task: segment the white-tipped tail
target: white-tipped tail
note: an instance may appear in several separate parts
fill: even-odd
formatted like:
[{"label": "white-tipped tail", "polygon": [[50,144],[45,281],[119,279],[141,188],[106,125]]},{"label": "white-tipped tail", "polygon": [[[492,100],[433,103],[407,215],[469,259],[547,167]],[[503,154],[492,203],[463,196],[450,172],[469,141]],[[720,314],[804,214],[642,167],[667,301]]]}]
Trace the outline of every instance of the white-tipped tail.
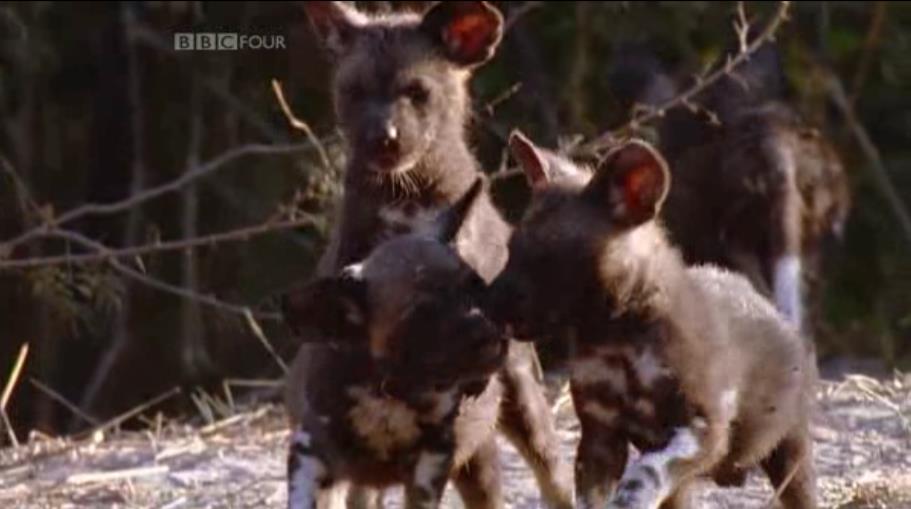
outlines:
[{"label": "white-tipped tail", "polygon": [[801,261],[797,255],[788,255],[778,259],[774,268],[773,292],[776,306],[790,322],[800,329],[802,325],[803,312],[802,305],[802,290]]}]

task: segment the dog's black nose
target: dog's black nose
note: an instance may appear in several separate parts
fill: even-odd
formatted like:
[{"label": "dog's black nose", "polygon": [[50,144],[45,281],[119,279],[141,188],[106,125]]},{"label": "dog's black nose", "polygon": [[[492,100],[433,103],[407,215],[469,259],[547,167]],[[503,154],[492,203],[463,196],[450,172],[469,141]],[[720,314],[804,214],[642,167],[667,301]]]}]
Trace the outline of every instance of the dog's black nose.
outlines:
[{"label": "dog's black nose", "polygon": [[375,127],[368,136],[367,141],[371,151],[377,156],[381,156],[391,158],[398,155],[400,147],[398,130],[393,124],[383,124]]}]

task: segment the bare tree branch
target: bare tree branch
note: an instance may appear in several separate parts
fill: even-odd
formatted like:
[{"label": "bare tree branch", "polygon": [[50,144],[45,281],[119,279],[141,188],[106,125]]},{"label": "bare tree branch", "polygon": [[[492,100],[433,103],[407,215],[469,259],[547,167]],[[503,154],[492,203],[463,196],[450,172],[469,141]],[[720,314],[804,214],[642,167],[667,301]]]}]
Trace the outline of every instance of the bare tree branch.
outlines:
[{"label": "bare tree branch", "polygon": [[[122,259],[164,252],[177,251],[229,242],[246,241],[252,238],[275,232],[283,231],[309,225],[318,224],[318,219],[309,215],[303,218],[275,221],[267,221],[263,223],[214,234],[185,239],[166,241],[124,248],[110,248],[103,252],[96,251],[89,253],[60,255],[0,261],[0,270],[24,269],[45,266],[80,263],[102,262],[111,259]],[[41,235],[48,236],[48,232]]]},{"label": "bare tree branch", "polygon": [[[625,137],[632,132],[636,132],[644,124],[662,117],[671,109],[683,106],[691,109],[697,107],[693,101],[698,95],[723,77],[731,75],[740,64],[747,60],[767,42],[773,40],[778,29],[788,18],[790,1],[782,1],[774,14],[761,33],[751,42],[745,46],[741,44],[741,48],[737,55],[730,57],[712,73],[706,76],[697,77],[696,81],[692,87],[675,97],[655,107],[640,107],[638,111],[628,123],[617,129],[604,133],[593,140],[578,147],[575,152],[580,155],[585,155],[599,152],[614,145],[617,139]],[[749,29],[739,26],[747,21],[737,21],[734,26],[739,38],[743,38],[738,34]],[[745,19],[745,14],[741,14],[741,18]]]},{"label": "bare tree branch", "polygon": [[543,6],[545,2],[539,1],[527,1],[520,6],[510,11],[504,23],[504,33],[509,31],[515,24],[521,18],[534,10]]},{"label": "bare tree branch", "polygon": [[114,214],[131,208],[158,197],[178,190],[191,182],[223,168],[226,164],[249,155],[260,154],[278,155],[294,153],[309,149],[312,145],[307,144],[274,145],[250,144],[228,150],[222,154],[173,180],[157,187],[147,189],[120,201],[106,204],[86,204],[75,208],[55,218],[46,218],[40,226],[0,244],[0,259],[7,258],[14,248],[60,226],[86,216]]},{"label": "bare tree branch", "polygon": [[280,106],[290,125],[294,128],[303,132],[318,153],[324,168],[328,170],[332,170],[333,166],[332,162],[322,142],[317,138],[308,124],[295,116],[285,98],[281,84],[278,80],[273,79],[271,83],[273,91]]},{"label": "bare tree branch", "polygon": [[0,154],[0,166],[5,174],[7,174],[14,186],[20,202],[20,211],[23,221],[27,224],[29,220],[29,214],[33,215],[33,221],[42,216],[42,212],[23,179],[15,170],[11,162],[5,157]]},{"label": "bare tree branch", "polygon": [[266,350],[279,366],[286,376],[289,372],[289,367],[277,353],[263,331],[262,328],[253,316],[248,310],[244,314],[246,320],[251,331],[254,335],[262,344]]},{"label": "bare tree branch", "polygon": [[[246,306],[228,303],[211,296],[198,293],[166,283],[125,265],[116,259],[108,256],[106,260],[114,270],[135,281],[155,289],[208,305],[214,309],[242,316],[246,316],[250,309]],[[76,232],[55,228],[48,232],[47,235],[71,241],[86,248],[96,251],[101,254],[106,254],[110,252],[108,247],[85,236]],[[274,320],[280,320],[280,316],[276,313],[257,313],[256,316],[261,319]]]},{"label": "bare tree branch", "polygon": [[873,11],[870,23],[863,47],[863,51],[852,84],[850,98],[850,104],[853,106],[857,101],[862,91],[871,67],[875,53],[879,46],[882,38],[883,28],[888,7],[888,2],[882,1],[877,1],[872,4]]},{"label": "bare tree branch", "polygon": [[892,183],[879,151],[875,144],[871,139],[865,128],[857,117],[844,86],[836,74],[829,69],[821,69],[831,98],[844,117],[859,147],[868,161],[875,181],[897,218],[908,242],[911,243],[911,214]]},{"label": "bare tree branch", "polygon": [[245,123],[253,128],[266,139],[274,143],[282,143],[287,141],[286,136],[259,112],[233,93],[229,86],[222,80],[202,72],[191,57],[185,52],[174,51],[170,34],[165,35],[141,22],[136,22],[132,28],[133,40],[157,51],[163,56],[174,60],[182,66],[182,70],[197,79],[202,86],[234,112],[238,113]]},{"label": "bare tree branch", "polygon": [[28,381],[35,387],[46,395],[51,399],[57,402],[78,417],[87,423],[92,426],[97,426],[99,421],[86,413],[73,403],[69,401],[58,392],[36,379],[32,378]]}]

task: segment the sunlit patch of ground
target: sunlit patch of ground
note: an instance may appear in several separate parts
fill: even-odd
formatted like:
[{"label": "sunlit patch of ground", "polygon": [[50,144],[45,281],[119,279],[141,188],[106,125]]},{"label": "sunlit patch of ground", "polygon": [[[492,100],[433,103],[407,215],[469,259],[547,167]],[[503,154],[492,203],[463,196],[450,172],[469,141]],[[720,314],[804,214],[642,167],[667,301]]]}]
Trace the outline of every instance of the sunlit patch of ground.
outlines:
[{"label": "sunlit patch of ground", "polygon": [[[91,436],[79,441],[37,438],[18,448],[0,451],[0,507],[45,508],[83,507],[236,508],[285,507],[284,467],[287,432],[282,408],[265,405],[204,427],[173,423],[144,431]],[[819,408],[813,431],[821,501],[824,507],[855,508],[911,508],[911,376],[879,380],[862,376],[849,376],[837,381],[822,382],[818,390]],[[707,485],[701,497],[703,507],[728,508],[767,508],[775,496],[763,476],[753,474],[745,488],[720,490]],[[504,475],[510,508],[541,508],[538,492],[530,474],[513,449],[504,443]],[[558,396],[559,426],[565,457],[573,458],[579,430],[570,405]],[[386,507],[399,507],[400,496],[393,492],[386,495]],[[447,507],[462,506],[450,489],[445,500]]]}]

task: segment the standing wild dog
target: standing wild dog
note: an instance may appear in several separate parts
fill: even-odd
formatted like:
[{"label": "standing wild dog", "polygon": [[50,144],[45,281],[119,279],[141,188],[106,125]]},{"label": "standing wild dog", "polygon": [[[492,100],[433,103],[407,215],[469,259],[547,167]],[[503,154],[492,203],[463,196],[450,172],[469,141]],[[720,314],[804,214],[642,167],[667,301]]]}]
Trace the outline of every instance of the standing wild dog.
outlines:
[{"label": "standing wild dog", "polygon": [[[486,285],[450,246],[481,190],[481,179],[461,200],[430,224],[426,233],[399,236],[379,245],[363,262],[346,267],[338,277],[324,277],[290,292],[283,301],[285,319],[296,333],[312,330],[335,346],[331,350],[305,344],[291,374],[287,402],[292,421],[292,436],[288,464],[289,508],[329,508],[349,482],[357,486],[405,485],[406,508],[437,507],[450,475],[468,508],[499,508],[503,505],[495,427],[503,389],[496,374],[507,357],[508,341],[481,312],[479,302]],[[535,417],[548,420],[546,412]]]},{"label": "standing wild dog", "polygon": [[[783,102],[786,82],[777,48],[770,43],[763,45],[752,57],[698,96],[694,101],[714,116],[680,107],[670,111],[659,121],[660,149],[669,162],[675,182],[662,213],[672,241],[680,246],[687,263],[713,263],[741,272],[793,323],[809,330],[804,302],[817,307],[821,251],[826,237],[840,235],[850,204],[847,179],[837,154],[826,140],[802,122],[796,113]],[[614,88],[623,103],[657,106],[676,97],[680,90],[655,57],[641,48],[629,47],[617,53],[611,74]],[[807,282],[814,291],[807,296]]]},{"label": "standing wild dog", "polygon": [[[808,423],[816,369],[810,346],[742,276],[711,266],[687,267],[655,219],[668,192],[670,177],[663,158],[645,143],[633,141],[609,154],[591,175],[540,149],[517,133],[511,139],[511,147],[535,190],[530,208],[510,241],[510,261],[491,287],[491,315],[513,327],[518,337],[550,337],[572,343],[571,389],[582,432],[576,460],[576,496],[585,507],[600,508],[608,498],[610,508],[679,508],[687,505],[689,488],[697,478],[708,477],[723,485],[741,484],[748,469],[760,464],[776,487],[787,481],[780,498],[788,508],[815,508],[814,473]],[[625,469],[629,442],[643,453]]]},{"label": "standing wild dog", "polygon": [[[378,243],[395,236],[425,229],[437,211],[450,205],[469,188],[479,174],[479,166],[466,144],[465,128],[470,108],[467,85],[474,69],[492,57],[502,35],[503,18],[498,11],[486,2],[459,1],[434,4],[425,14],[401,13],[371,16],[337,2],[306,2],[305,7],[314,29],[334,61],[334,97],[338,120],[349,146],[341,215],[319,267],[320,275],[333,275],[341,268],[365,257]],[[545,499],[551,506],[567,508],[573,504],[569,469],[559,456],[553,420],[539,418],[548,407],[541,383],[535,378],[536,354],[530,346],[511,342],[509,356],[502,373],[504,404],[499,426],[532,467]],[[499,215],[485,191],[469,214],[455,244],[460,256],[488,283],[505,265],[510,227]],[[306,343],[320,338],[302,337]]]}]

